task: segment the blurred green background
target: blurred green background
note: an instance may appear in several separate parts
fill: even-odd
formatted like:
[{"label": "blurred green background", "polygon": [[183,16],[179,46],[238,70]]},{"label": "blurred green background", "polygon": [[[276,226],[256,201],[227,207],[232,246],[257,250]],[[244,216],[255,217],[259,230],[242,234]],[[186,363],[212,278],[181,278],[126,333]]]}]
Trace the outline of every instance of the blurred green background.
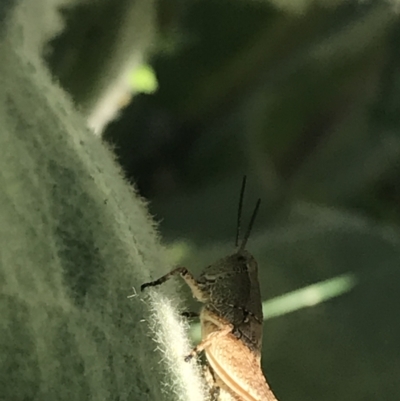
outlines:
[{"label": "blurred green background", "polygon": [[[400,45],[400,23],[396,2],[255,0],[179,0],[141,1],[104,1],[80,3],[63,11],[66,24],[64,32],[50,43],[45,56],[53,73],[84,112],[102,96],[102,88],[121,73],[129,77],[133,99],[102,132],[103,140],[112,147],[128,179],[136,184],[159,225],[162,236],[171,251],[171,258],[197,272],[217,258],[233,251],[237,204],[242,175],[248,175],[244,222],[248,219],[257,198],[262,197],[262,207],[248,247],[258,259],[266,320],[264,332],[263,369],[280,401],[303,400],[348,401],[393,400],[400,396],[400,312]],[[129,64],[113,75],[106,66],[125,37],[117,35],[119,22],[128,8],[137,17],[132,27],[139,39],[131,41],[124,51],[139,54],[139,62]]]}]

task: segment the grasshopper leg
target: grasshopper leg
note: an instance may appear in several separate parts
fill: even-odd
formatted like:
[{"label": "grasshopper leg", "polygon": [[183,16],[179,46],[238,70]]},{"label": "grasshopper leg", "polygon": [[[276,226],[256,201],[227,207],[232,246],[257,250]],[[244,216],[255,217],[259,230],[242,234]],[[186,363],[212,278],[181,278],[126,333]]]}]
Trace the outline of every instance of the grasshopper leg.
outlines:
[{"label": "grasshopper leg", "polygon": [[194,297],[201,302],[205,302],[208,300],[208,296],[207,292],[203,290],[193,275],[189,272],[187,268],[183,267],[178,267],[156,280],[151,282],[145,283],[141,285],[141,291],[148,287],[152,287],[160,285],[164,283],[176,275],[180,275],[186,283],[190,288]]}]

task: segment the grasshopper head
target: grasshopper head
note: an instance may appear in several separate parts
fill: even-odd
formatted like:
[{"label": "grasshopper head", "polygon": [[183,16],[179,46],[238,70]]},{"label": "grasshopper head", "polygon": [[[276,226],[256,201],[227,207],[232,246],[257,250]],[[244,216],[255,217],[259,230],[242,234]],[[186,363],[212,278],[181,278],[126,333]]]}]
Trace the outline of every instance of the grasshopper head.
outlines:
[{"label": "grasshopper head", "polygon": [[246,250],[240,250],[233,254],[220,259],[205,269],[198,279],[198,284],[208,295],[208,301],[205,306],[207,309],[230,322],[249,348],[259,351],[261,349],[262,327],[262,320],[263,320],[260,288],[258,280],[258,267],[257,262],[251,253]]}]

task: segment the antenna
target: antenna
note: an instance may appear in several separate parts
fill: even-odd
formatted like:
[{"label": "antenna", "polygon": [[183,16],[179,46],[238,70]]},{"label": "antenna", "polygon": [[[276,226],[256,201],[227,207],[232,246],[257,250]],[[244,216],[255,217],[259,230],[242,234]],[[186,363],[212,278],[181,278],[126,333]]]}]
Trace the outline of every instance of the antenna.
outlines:
[{"label": "antenna", "polygon": [[261,201],[260,197],[257,201],[256,205],[251,218],[247,231],[240,246],[239,251],[244,250],[252,230],[254,223],[256,217],[258,212]]},{"label": "antenna", "polygon": [[259,208],[262,199],[259,198],[254,209],[247,231],[240,246],[239,245],[241,226],[241,221],[245,189],[246,185],[247,176],[244,175],[241,188],[238,208],[237,223],[235,246],[237,248],[239,247],[239,251],[244,250],[248,240],[256,218]]},{"label": "antenna", "polygon": [[238,207],[237,224],[236,234],[235,247],[239,247],[239,242],[241,227],[241,219],[243,204],[244,195],[246,184],[246,180],[247,178],[245,174],[243,177],[241,190],[240,193],[239,203]]}]

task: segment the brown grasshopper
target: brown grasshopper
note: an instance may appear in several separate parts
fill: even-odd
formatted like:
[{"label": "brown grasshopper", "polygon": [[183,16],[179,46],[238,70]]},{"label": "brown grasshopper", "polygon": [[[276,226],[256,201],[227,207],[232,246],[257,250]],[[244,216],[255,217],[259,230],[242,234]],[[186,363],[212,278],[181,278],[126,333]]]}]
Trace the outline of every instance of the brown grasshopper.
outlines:
[{"label": "brown grasshopper", "polygon": [[206,378],[211,387],[211,391],[218,400],[255,401],[277,401],[268,384],[262,372],[260,363],[262,342],[262,325],[263,319],[260,289],[258,278],[258,266],[256,260],[245,248],[260,205],[259,198],[250,221],[246,234],[240,244],[240,232],[243,201],[246,181],[244,176],[240,193],[235,246],[236,250],[233,254],[220,259],[205,268],[202,274],[197,279],[184,267],[178,267],[155,281],[146,283],[141,286],[142,291],[147,287],[160,285],[172,277],[179,274],[190,288],[194,297],[204,304],[199,315],[202,329],[202,340],[185,359],[187,361],[204,350],[209,366],[206,370]]}]

